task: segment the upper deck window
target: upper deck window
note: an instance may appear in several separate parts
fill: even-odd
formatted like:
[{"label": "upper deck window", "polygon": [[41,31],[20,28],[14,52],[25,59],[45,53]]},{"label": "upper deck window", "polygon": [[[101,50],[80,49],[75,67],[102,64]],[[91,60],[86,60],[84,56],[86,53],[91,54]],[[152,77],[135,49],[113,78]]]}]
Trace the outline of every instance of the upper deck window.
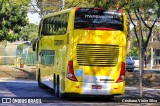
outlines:
[{"label": "upper deck window", "polygon": [[54,35],[64,35],[67,31],[68,23],[69,13],[62,13],[64,14],[54,15],[44,19],[42,25],[42,29],[41,34],[45,36]]},{"label": "upper deck window", "polygon": [[88,29],[86,28],[93,29],[106,29],[119,30],[123,31],[123,17],[121,12],[115,11],[105,11],[102,9],[96,9],[92,8],[88,9],[82,8],[84,9],[77,9],[75,14],[75,18],[74,29]]}]

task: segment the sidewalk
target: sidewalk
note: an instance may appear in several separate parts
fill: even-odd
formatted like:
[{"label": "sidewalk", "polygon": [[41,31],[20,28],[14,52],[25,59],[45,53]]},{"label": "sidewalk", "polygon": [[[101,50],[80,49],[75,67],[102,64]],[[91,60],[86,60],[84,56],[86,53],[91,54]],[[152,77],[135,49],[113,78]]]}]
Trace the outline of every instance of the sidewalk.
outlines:
[{"label": "sidewalk", "polygon": [[24,70],[28,72],[35,72],[36,68],[36,66],[30,65],[26,66],[26,64],[23,68],[17,67],[12,67],[20,70]]},{"label": "sidewalk", "polygon": [[29,80],[35,80],[35,76],[36,78],[35,73],[35,66],[27,66],[23,68],[20,68],[15,66],[11,66],[5,65],[7,66],[2,65],[4,66],[0,66],[0,78],[13,79],[20,79],[24,80],[22,79]]}]

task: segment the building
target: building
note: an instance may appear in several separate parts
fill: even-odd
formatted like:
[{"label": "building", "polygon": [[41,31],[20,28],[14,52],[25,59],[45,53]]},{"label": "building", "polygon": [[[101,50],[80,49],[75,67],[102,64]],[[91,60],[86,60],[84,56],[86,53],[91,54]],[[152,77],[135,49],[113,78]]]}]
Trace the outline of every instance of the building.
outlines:
[{"label": "building", "polygon": [[151,43],[150,41],[151,49],[151,68],[160,68],[160,41],[152,41]]}]

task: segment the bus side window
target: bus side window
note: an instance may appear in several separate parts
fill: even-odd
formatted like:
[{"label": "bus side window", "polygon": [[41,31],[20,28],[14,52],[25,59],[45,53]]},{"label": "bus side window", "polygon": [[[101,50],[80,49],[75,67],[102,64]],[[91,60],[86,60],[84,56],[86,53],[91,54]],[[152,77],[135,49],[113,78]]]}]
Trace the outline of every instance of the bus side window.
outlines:
[{"label": "bus side window", "polygon": [[43,20],[42,26],[41,35],[44,35],[45,33],[45,20]]},{"label": "bus side window", "polygon": [[42,50],[39,55],[40,55],[41,59],[41,64],[51,66],[49,65],[54,65],[54,63],[55,51],[53,50]]},{"label": "bus side window", "polygon": [[61,35],[66,33],[67,31],[68,23],[69,13],[63,13],[65,14],[61,14],[59,15],[53,16],[49,18],[44,19],[42,23],[42,29],[41,34],[46,35]]}]

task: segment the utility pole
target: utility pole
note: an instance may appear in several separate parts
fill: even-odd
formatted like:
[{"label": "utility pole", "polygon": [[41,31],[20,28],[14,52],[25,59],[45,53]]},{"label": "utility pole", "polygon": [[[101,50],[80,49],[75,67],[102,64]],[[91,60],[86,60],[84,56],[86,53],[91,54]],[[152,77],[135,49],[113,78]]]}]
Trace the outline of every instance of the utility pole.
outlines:
[{"label": "utility pole", "polygon": [[142,48],[143,50],[142,45],[142,35],[141,30],[142,32],[141,18],[141,16],[140,9],[138,13],[139,13],[139,50],[140,54],[139,52],[140,56],[139,54],[140,58],[140,62],[139,66],[140,64],[139,68],[140,66],[139,71],[139,82],[140,80],[139,84],[140,82],[139,89],[140,97],[144,96],[142,95],[143,91],[142,84],[142,73],[143,69],[143,65],[142,61],[143,63],[142,54]]}]

